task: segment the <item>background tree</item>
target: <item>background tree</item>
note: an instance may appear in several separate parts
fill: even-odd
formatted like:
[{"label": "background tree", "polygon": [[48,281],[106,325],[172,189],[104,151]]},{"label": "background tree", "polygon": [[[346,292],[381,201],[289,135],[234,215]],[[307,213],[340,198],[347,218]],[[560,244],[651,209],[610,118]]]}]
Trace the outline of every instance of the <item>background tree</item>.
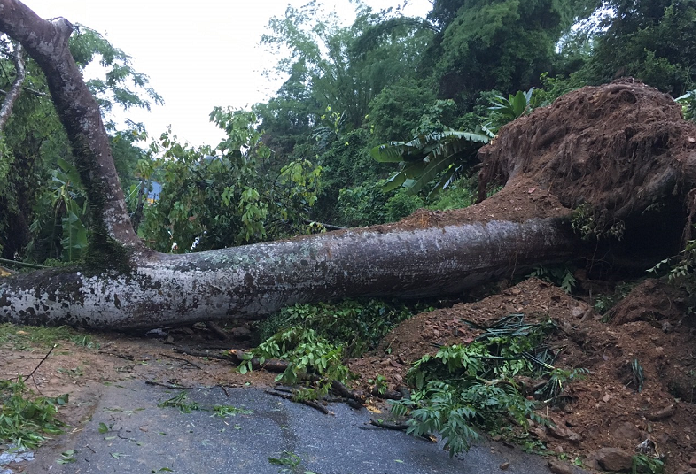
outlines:
[{"label": "background tree", "polygon": [[[2,257],[10,259],[17,257],[40,262],[48,258],[60,258],[63,253],[61,243],[65,238],[62,226],[65,219],[71,219],[67,208],[75,192],[80,193],[80,183],[73,180],[56,186],[56,173],[66,172],[58,165],[61,161],[71,167],[75,164],[67,136],[53,107],[44,75],[38,64],[31,57],[27,62],[27,76],[4,132],[4,151],[0,160],[6,172],[0,174],[0,243]],[[80,70],[95,62],[100,62],[104,72],[104,78],[87,81],[90,91],[97,97],[103,114],[107,114],[115,106],[127,109],[131,107],[149,108],[151,100],[159,104],[163,101],[148,85],[147,76],[134,70],[127,55],[90,28],[78,26],[76,34],[71,36],[69,45]],[[115,164],[122,182],[127,188],[130,184],[137,160],[143,157],[141,150],[132,145],[144,137],[142,126],[134,123],[119,131],[115,122],[107,119]],[[5,55],[0,61],[0,68],[4,73],[0,79],[0,88],[8,90],[16,71],[12,58],[13,51],[6,39],[3,48]],[[81,213],[75,217],[86,218],[86,214]]]},{"label": "background tree", "polygon": [[675,96],[679,96],[694,88],[694,72],[696,68],[696,5],[692,2],[664,0],[658,1],[632,0],[606,2],[611,11],[611,15],[606,15],[600,25],[603,30],[596,33],[594,49],[583,74],[587,81],[595,84],[609,81],[619,76],[632,76]]},{"label": "background tree", "polygon": [[523,2],[518,0],[493,1],[489,0],[459,1],[448,0],[443,2],[436,1],[429,17],[438,25],[440,32],[436,37],[431,47],[432,66],[439,81],[440,96],[453,99],[470,107],[478,91],[494,89],[507,93],[520,89],[525,90],[539,85],[540,73],[548,72],[554,73],[557,42],[576,20],[588,12],[588,2],[553,0],[536,0]]}]

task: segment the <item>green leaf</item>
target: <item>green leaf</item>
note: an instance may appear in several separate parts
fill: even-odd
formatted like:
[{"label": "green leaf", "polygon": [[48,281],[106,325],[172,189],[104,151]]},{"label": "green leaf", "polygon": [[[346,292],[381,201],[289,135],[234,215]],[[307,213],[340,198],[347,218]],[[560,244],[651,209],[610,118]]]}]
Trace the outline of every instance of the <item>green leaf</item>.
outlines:
[{"label": "green leaf", "polygon": [[386,144],[375,147],[370,150],[370,154],[376,161],[385,163],[390,162],[397,163],[403,161],[403,156],[402,149],[398,147],[391,144]]},{"label": "green leaf", "polygon": [[386,192],[397,188],[401,186],[404,182],[406,178],[405,174],[403,172],[399,172],[392,176],[384,185],[382,189]]}]

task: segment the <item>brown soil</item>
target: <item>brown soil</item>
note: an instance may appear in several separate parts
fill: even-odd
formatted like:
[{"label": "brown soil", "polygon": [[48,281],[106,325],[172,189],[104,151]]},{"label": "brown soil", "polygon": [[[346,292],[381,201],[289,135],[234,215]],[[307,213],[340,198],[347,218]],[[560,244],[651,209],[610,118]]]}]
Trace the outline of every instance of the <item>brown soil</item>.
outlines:
[{"label": "brown soil", "polygon": [[549,190],[565,208],[574,209],[582,204],[588,204],[599,213],[608,227],[617,219],[627,219],[641,214],[657,202],[664,205],[676,198],[681,203],[694,182],[696,159],[696,124],[682,120],[680,106],[669,96],[632,79],[623,79],[604,86],[583,88],[565,95],[548,107],[540,108],[502,128],[498,137],[479,152],[483,165],[479,178],[480,193],[492,183],[509,185],[513,183]]}]

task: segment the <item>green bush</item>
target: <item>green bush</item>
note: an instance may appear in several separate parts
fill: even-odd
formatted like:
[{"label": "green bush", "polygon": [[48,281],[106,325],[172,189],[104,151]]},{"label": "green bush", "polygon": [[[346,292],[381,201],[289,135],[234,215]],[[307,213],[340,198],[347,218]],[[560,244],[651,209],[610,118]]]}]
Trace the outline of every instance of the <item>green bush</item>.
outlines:
[{"label": "green bush", "polygon": [[345,383],[349,373],[348,369],[343,363],[343,350],[341,346],[332,344],[312,330],[299,327],[291,327],[276,333],[246,355],[246,359],[239,367],[240,374],[252,371],[252,359],[257,358],[262,365],[267,358],[280,358],[289,362],[285,371],[276,377],[276,381],[281,381],[294,386],[301,382],[308,384],[295,394],[296,398],[305,399],[315,399],[327,394],[333,381]]},{"label": "green bush", "polygon": [[337,303],[299,304],[287,307],[259,324],[258,334],[261,341],[265,341],[280,331],[293,327],[311,329],[332,343],[342,345],[347,357],[355,357],[375,347],[383,337],[397,325],[412,315],[413,311],[403,303],[382,301],[374,299],[360,301],[348,299]]}]

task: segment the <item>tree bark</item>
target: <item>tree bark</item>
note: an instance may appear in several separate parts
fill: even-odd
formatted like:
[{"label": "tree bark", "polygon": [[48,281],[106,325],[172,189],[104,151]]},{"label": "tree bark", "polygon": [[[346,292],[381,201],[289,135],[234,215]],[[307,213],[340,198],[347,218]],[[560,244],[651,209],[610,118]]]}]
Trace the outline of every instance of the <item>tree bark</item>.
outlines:
[{"label": "tree bark", "polygon": [[326,300],[337,297],[380,296],[418,297],[454,294],[495,278],[507,278],[524,273],[534,265],[562,262],[577,256],[577,237],[573,235],[568,222],[558,219],[533,219],[521,223],[501,221],[409,230],[395,230],[385,233],[368,228],[319,235],[297,240],[252,245],[223,250],[177,255],[158,254],[142,260],[131,274],[103,273],[93,275],[62,269],[39,272],[0,280],[0,320],[26,324],[64,324],[97,328],[143,328],[192,323],[197,321],[241,318],[259,319],[289,304]]}]

